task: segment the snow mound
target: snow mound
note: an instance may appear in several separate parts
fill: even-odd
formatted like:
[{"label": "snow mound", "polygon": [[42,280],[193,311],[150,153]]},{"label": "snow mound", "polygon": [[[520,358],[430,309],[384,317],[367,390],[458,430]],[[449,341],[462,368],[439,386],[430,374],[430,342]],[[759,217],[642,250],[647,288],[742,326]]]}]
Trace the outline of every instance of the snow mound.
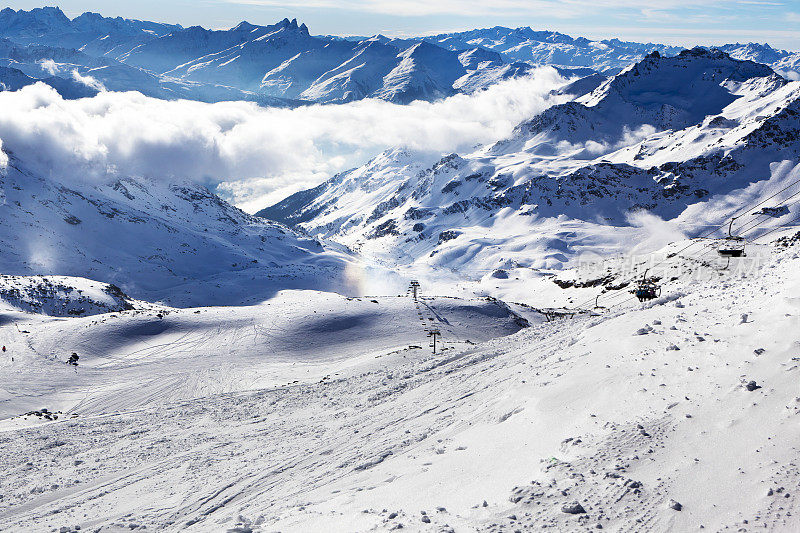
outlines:
[{"label": "snow mound", "polygon": [[19,310],[53,316],[87,316],[134,309],[139,303],[132,300],[117,286],[74,277],[60,276],[33,276],[29,277],[0,275],[0,300]]}]

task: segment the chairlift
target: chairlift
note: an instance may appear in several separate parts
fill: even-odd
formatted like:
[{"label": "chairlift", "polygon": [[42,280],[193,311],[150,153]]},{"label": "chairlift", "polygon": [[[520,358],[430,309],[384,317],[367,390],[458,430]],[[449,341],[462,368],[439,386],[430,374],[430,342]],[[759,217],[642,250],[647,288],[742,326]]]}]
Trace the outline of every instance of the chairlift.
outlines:
[{"label": "chairlift", "polygon": [[661,287],[655,282],[647,278],[647,270],[645,270],[644,276],[637,283],[636,288],[631,291],[639,300],[641,302],[652,300],[661,296]]},{"label": "chairlift", "polygon": [[537,310],[546,317],[547,322],[553,322],[560,318],[568,318],[572,319],[577,314],[584,312],[576,309],[560,308],[545,308]]},{"label": "chairlift", "polygon": [[723,241],[721,245],[717,249],[719,256],[729,258],[737,258],[746,257],[746,242],[744,238],[740,236],[736,236],[732,235],[732,224],[738,217],[733,217],[730,222],[729,227],[729,235]]},{"label": "chairlift", "polygon": [[595,303],[593,310],[598,311],[603,311],[608,309],[609,308],[599,305],[599,298],[602,293],[596,296]]}]

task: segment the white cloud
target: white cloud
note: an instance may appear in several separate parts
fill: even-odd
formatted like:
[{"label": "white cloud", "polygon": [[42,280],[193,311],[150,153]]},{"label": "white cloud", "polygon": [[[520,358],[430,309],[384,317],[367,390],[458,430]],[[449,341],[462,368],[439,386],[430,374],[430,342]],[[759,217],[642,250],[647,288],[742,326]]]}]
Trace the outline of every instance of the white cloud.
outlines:
[{"label": "white cloud", "polygon": [[620,138],[612,143],[603,141],[591,140],[581,143],[571,143],[566,140],[559,141],[556,145],[558,152],[562,154],[569,153],[573,158],[586,159],[592,159],[638,143],[657,132],[656,128],[648,124],[644,124],[632,131],[627,125],[623,127]]},{"label": "white cloud", "polygon": [[2,139],[0,139],[0,170],[4,169],[7,167],[8,163],[8,158],[7,154],[3,151],[3,146]]},{"label": "white cloud", "polygon": [[666,221],[655,215],[646,211],[635,211],[627,215],[627,221],[630,225],[640,229],[635,233],[637,241],[631,250],[631,254],[641,254],[650,253],[660,249],[672,242],[680,241],[688,238],[684,232],[675,221]]},{"label": "white cloud", "polygon": [[75,81],[95,90],[100,91],[106,91],[105,87],[100,81],[89,75],[83,75],[79,73],[75,68],[72,72],[72,77]]},{"label": "white cloud", "polygon": [[252,211],[300,187],[311,186],[345,168],[360,164],[387,147],[399,146],[441,152],[461,151],[509,135],[515,125],[557,102],[549,93],[564,80],[551,68],[541,68],[528,78],[505,81],[475,95],[458,95],[435,103],[417,102],[403,106],[372,99],[343,105],[315,105],[293,109],[261,108],[246,102],[204,103],[188,101],[164,101],[133,93],[102,92],[94,98],[65,101],[49,87],[39,83],[15,92],[0,93],[0,139],[3,147],[41,174],[65,179],[106,179],[133,175],[167,179],[190,179],[214,185],[225,182],[222,188],[238,204]]},{"label": "white cloud", "polygon": [[52,76],[53,76],[59,73],[59,68],[56,62],[52,59],[44,59],[39,62],[43,71],[47,73]]},{"label": "white cloud", "polygon": [[[287,8],[295,7],[302,8],[333,9],[401,16],[423,16],[440,15],[469,16],[493,16],[502,15],[525,16],[529,15],[562,18],[583,17],[589,11],[595,12],[616,9],[632,9],[638,11],[649,9],[641,0],[496,0],[489,2],[482,0],[440,0],[433,2],[425,0],[228,0],[227,3]],[[660,10],[668,10],[719,5],[724,4],[724,0],[662,0],[658,6]]]}]

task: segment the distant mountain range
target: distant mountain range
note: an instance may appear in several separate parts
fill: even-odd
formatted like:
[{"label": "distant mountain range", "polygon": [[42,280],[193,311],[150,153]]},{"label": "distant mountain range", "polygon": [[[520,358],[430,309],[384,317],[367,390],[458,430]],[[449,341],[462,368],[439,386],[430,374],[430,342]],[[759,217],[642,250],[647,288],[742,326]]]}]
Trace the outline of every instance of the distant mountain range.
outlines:
[{"label": "distant mountain range", "polygon": [[781,177],[800,170],[800,82],[787,80],[796,56],[761,45],[729,45],[724,50],[699,47],[688,50],[613,41],[598,43],[557,34],[499,28],[416,39],[314,37],[304,25],[286,19],[271,27],[243,24],[222,32],[84,15],[72,20],[51,8],[28,12],[0,11],[0,80],[5,90],[16,90],[40,79],[71,99],[89,96],[103,90],[138,90],[159,98],[248,99],[279,105],[378,98],[399,103],[478,90],[504,78],[523,75],[543,60],[576,78],[559,89],[562,102],[522,121],[508,137],[463,153],[445,154],[395,147],[310,189],[293,195],[251,217],[194,183],[134,177],[93,184],[60,177],[61,168],[42,170],[37,155],[4,146],[9,163],[0,176],[0,243],[8,252],[0,257],[0,272],[17,275],[49,274],[85,277],[118,285],[132,298],[178,305],[223,304],[259,301],[286,287],[347,291],[354,258],[411,273],[448,270],[492,286],[503,276],[523,279],[568,266],[585,250],[629,250],[631,236],[642,234],[629,217],[641,209],[683,228],[706,228],[728,218],[755,184],[773,178],[768,190],[778,190]]},{"label": "distant mountain range", "polygon": [[[595,74],[614,75],[654,50],[665,56],[679,54],[680,48],[660,44],[624,42],[617,39],[594,41],[553,32],[499,27],[413,38],[312,36],[305,24],[288,19],[263,27],[245,22],[225,31],[100,16],[89,12],[70,20],[59,8],[47,7],[28,11],[5,8],[0,14],[0,65],[51,85],[68,98],[80,97],[102,88],[119,91],[134,90],[153,97],[168,99],[184,98],[204,101],[247,100],[269,105],[293,106],[305,103],[340,103],[373,97],[397,103],[428,100],[477,91],[505,79],[527,75],[537,65],[552,65],[569,78]],[[733,57],[766,63],[790,78],[800,69],[800,54],[753,43],[720,47]],[[15,71],[0,72],[0,80],[8,90],[21,84]]]},{"label": "distant mountain range", "polygon": [[467,154],[451,154],[441,158],[400,148],[388,150],[362,166],[339,174],[315,188],[299,192],[257,214],[299,228],[314,236],[339,242],[364,255],[399,268],[450,270],[474,279],[492,272],[516,276],[530,275],[531,270],[561,268],[587,249],[615,250],[632,230],[630,214],[643,210],[686,227],[703,227],[707,220],[722,221],[742,202],[724,200],[730,194],[791,169],[800,158],[800,84],[789,82],[764,64],[733,58],[723,51],[697,48],[666,57],[655,51],[621,73],[572,101],[554,106],[517,126],[511,136]]}]

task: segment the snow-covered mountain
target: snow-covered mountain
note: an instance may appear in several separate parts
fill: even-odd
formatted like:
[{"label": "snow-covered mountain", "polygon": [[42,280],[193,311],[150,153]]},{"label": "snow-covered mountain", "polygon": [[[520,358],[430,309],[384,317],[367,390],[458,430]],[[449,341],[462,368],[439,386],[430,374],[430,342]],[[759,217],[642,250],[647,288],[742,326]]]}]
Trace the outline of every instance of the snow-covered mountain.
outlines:
[{"label": "snow-covered mountain", "polygon": [[786,77],[793,80],[800,80],[800,52],[792,52],[773,48],[768,44],[751,43],[743,44],[737,43],[722,46],[718,48],[737,59],[749,60],[770,65],[777,72]]},{"label": "snow-covered mountain", "polygon": [[[441,34],[420,38],[451,50],[462,50],[478,47],[497,52],[509,60],[563,67],[587,67],[604,74],[615,74],[654,51],[662,55],[677,55],[683,48],[659,44],[630,42],[613,39],[594,41],[581,37],[575,38],[555,31],[537,31],[527,27],[515,28],[496,27]],[[711,48],[718,48],[736,59],[749,60],[769,65],[783,76],[800,77],[800,53],[772,48],[766,43],[734,43]]]},{"label": "snow-covered mountain", "polygon": [[[549,31],[499,27],[421,37],[390,39],[383,36],[345,38],[311,35],[306,25],[287,19],[265,26],[242,22],[226,31],[106,17],[90,12],[70,20],[59,8],[39,8],[28,11],[7,8],[0,12],[0,36],[8,39],[26,52],[7,50],[0,52],[0,64],[23,70],[29,77],[40,78],[42,61],[66,73],[76,68],[82,76],[92,76],[110,90],[136,90],[161,98],[186,98],[206,101],[253,100],[269,105],[292,106],[305,102],[338,103],[373,97],[404,104],[416,99],[428,100],[480,90],[505,79],[528,75],[532,66],[552,65],[567,77],[584,77],[598,72],[608,75],[615,74],[654,51],[667,56],[678,54],[681,48],[651,43],[626,42],[615,39],[596,41]],[[748,59],[767,64],[791,79],[798,75],[799,55],[753,43],[728,45],[721,48],[737,59]]]},{"label": "snow-covered mountain", "polygon": [[141,68],[131,66],[105,56],[96,57],[74,49],[35,44],[21,45],[3,37],[0,41],[0,65],[23,72],[26,76],[55,87],[64,98],[80,97],[95,94],[100,90],[123,91],[136,90],[147,96],[164,99],[183,98],[211,102],[227,100],[245,100],[262,102],[269,105],[288,105],[281,100],[269,98],[223,86],[185,82],[160,76]]},{"label": "snow-covered mountain", "polygon": [[[178,31],[144,44],[120,58],[125,63],[140,66],[180,80],[221,84],[269,96],[318,102],[343,102],[372,97],[402,103],[416,99],[431,100],[467,90],[476,90],[487,86],[499,78],[526,74],[527,68],[518,66],[509,72],[509,66],[496,54],[491,61],[460,61],[460,54],[423,42],[404,43],[374,37],[357,42],[311,36],[307,27],[293,20],[286,19],[272,26],[257,26],[244,22],[227,31],[211,31],[196,27]],[[482,81],[465,81],[478,70],[486,77]]]},{"label": "snow-covered mountain", "polygon": [[73,19],[69,19],[59,7],[42,7],[28,11],[6,8],[0,11],[0,34],[20,44],[37,44],[82,50],[92,55],[106,55],[114,57],[148,40],[157,38],[181,29],[181,26],[127,19],[104,17],[96,13],[87,12]]},{"label": "snow-covered mountain", "polygon": [[551,138],[573,142],[618,142],[622,137],[623,129],[633,130],[648,124],[659,130],[680,130],[700,122],[707,116],[717,114],[740,97],[741,85],[762,80],[768,90],[785,85],[785,80],[765,65],[749,61],[737,61],[720,51],[710,51],[699,47],[671,57],[663,57],[657,52],[652,53],[629,69],[604,83],[590,94],[572,103],[554,107],[518,127],[513,138],[498,144],[494,151],[508,151],[513,142],[524,143],[543,133],[549,133]]},{"label": "snow-covered mountain", "polygon": [[627,42],[616,39],[593,41],[582,37],[576,38],[555,31],[537,31],[527,27],[513,28],[499,27],[441,34],[423,37],[427,41],[452,50],[463,50],[479,47],[494,51],[514,60],[537,64],[570,67],[588,67],[600,72],[614,74],[653,51],[666,55],[674,55],[683,48],[658,44]]},{"label": "snow-covered mountain", "polygon": [[165,302],[172,305],[230,305],[263,300],[281,289],[315,287],[347,292],[350,283],[344,272],[350,261],[344,254],[327,250],[315,239],[302,237],[287,228],[248,215],[226,203],[203,187],[189,183],[172,183],[142,179],[122,179],[109,184],[65,180],[41,175],[13,154],[8,154],[8,162],[0,174],[0,219],[0,272],[18,276],[55,274],[80,277],[116,285],[132,298]]},{"label": "snow-covered mountain", "polygon": [[[305,24],[287,18],[273,25],[261,26],[243,22],[228,30],[210,30],[197,26],[188,28],[138,21],[106,18],[94,13],[87,13],[71,20],[56,7],[28,11],[3,10],[0,16],[0,35],[21,46],[35,46],[39,57],[32,62],[19,61],[12,52],[0,53],[0,57],[34,77],[42,62],[51,58],[59,69],[79,68],[82,75],[91,75],[111,90],[139,90],[145,94],[162,98],[187,98],[211,101],[246,99],[273,105],[296,105],[304,101],[323,102],[344,102],[370,97],[403,103],[417,99],[432,100],[460,92],[470,92],[484,88],[500,80],[528,74],[529,65],[507,60],[483,50],[492,57],[477,61],[476,47],[468,47],[474,57],[461,59],[464,50],[453,51],[419,40],[391,40],[379,36],[358,41],[312,36]],[[54,56],[67,54],[60,49],[71,49],[74,57],[67,63]]]},{"label": "snow-covered mountain", "polygon": [[683,231],[694,235],[703,224],[720,224],[739,204],[726,200],[729,194],[755,195],[800,172],[800,83],[787,81],[762,64],[734,59],[722,52],[696,48],[670,58],[654,53],[584,96],[549,109],[518,126],[512,136],[470,154],[452,154],[439,158],[402,149],[389,150],[361,167],[340,174],[313,189],[298,193],[258,213],[265,217],[303,228],[313,235],[336,240],[369,257],[413,269],[453,270],[476,279],[497,271],[525,276],[539,269],[563,268],[586,251],[626,250],[644,229],[630,218],[639,209],[670,221]]},{"label": "snow-covered mountain", "polygon": [[[762,269],[744,278],[721,271],[702,283],[685,275],[670,281],[663,297],[648,303],[626,302],[611,310],[545,322],[542,316],[521,331],[509,310],[526,308],[493,301],[432,296],[351,298],[308,291],[288,291],[258,306],[121,312],[62,320],[0,308],[0,334],[8,351],[0,352],[0,487],[3,528],[14,531],[236,531],[240,532],[495,531],[721,531],[736,530],[797,531],[798,525],[800,402],[798,398],[800,257],[797,237],[784,248],[771,246]],[[427,327],[439,328],[442,335],[436,355],[425,344]],[[77,368],[64,363],[73,351],[81,355]],[[545,303],[553,293],[538,293],[534,300]]]},{"label": "snow-covered mountain", "polygon": [[[144,87],[163,98],[257,98],[287,105],[378,98],[400,103],[473,91],[535,68],[484,42],[450,50],[426,39],[319,39],[295,21],[214,32],[116,21],[132,40],[95,38],[115,25],[92,15],[77,23],[48,8],[29,15],[6,10],[1,17],[19,40],[0,40],[0,88],[23,92],[7,95],[0,145],[0,531],[182,531],[203,533],[455,531],[800,531],[800,227],[800,84],[758,60],[792,61],[783,52],[762,49],[647,51],[624,42],[604,56],[597,45],[556,34],[518,33],[519,53],[550,52],[566,74],[555,86],[512,82],[497,88],[545,94],[519,124],[498,129],[505,138],[449,155],[396,147],[251,216],[230,205],[199,183],[211,174],[256,175],[274,160],[253,155],[314,140],[303,128],[261,117],[302,115],[299,110],[260,110],[252,105],[168,103],[135,95],[106,94],[67,103],[46,87],[23,88],[38,80],[71,91]],[[431,105],[397,106],[381,103],[304,108],[334,112],[334,130],[361,106],[406,112],[452,106],[446,133],[460,136],[458,114],[477,112],[490,93]],[[295,140],[284,145],[238,118],[243,115]],[[81,51],[47,42],[50,26],[81,45]],[[579,55],[606,74],[569,64]],[[330,143],[347,143],[352,127]]]}]

